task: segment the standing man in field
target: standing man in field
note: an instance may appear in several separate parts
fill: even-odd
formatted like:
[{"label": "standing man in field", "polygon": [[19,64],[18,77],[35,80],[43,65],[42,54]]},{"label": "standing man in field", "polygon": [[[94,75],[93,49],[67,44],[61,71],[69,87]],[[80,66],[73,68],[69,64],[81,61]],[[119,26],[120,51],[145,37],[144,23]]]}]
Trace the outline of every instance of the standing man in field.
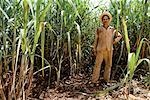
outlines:
[{"label": "standing man in field", "polygon": [[104,75],[104,79],[106,82],[110,82],[110,78],[112,63],[113,46],[113,44],[117,43],[122,37],[122,35],[118,32],[116,32],[116,31],[113,27],[109,26],[110,23],[112,19],[112,15],[107,11],[104,11],[100,16],[99,18],[103,25],[101,27],[97,28],[97,30],[95,34],[94,51],[95,57],[96,55],[96,60],[93,72],[92,78],[92,82],[95,83],[96,83],[99,78],[100,71],[102,62],[104,59],[105,63]]}]

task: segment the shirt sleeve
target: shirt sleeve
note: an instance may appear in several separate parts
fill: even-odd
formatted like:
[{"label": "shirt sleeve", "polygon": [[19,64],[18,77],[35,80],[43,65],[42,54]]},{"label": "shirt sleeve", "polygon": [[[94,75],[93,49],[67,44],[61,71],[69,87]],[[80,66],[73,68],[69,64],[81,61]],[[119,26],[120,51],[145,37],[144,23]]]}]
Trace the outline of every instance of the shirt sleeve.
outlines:
[{"label": "shirt sleeve", "polygon": [[95,51],[97,47],[98,39],[99,30],[98,27],[95,33],[95,37],[94,44],[94,49]]}]

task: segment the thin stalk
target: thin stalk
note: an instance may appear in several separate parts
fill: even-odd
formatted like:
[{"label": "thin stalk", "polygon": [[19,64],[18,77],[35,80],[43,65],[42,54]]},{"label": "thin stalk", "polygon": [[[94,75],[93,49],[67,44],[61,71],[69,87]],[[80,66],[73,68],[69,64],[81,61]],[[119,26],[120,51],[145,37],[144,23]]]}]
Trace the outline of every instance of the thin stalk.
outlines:
[{"label": "thin stalk", "polygon": [[[4,46],[3,52],[4,58],[3,56],[4,60],[4,67],[6,74],[8,72],[7,63],[7,56],[6,58],[7,55],[6,44],[7,46],[6,41],[6,34],[3,30],[2,34],[3,34],[3,48]],[[3,25],[3,29],[5,28],[4,21],[2,27]]]},{"label": "thin stalk", "polygon": [[12,72],[14,73],[15,60],[16,56],[16,20],[17,22],[16,18],[16,14],[15,13],[15,17],[14,30],[13,40],[12,47]]},{"label": "thin stalk", "polygon": [[63,54],[59,60],[59,67],[57,73],[57,86],[59,85],[60,77],[61,67],[62,61],[63,63],[62,57],[63,59]]},{"label": "thin stalk", "polygon": [[2,100],[6,100],[6,98],[3,90],[2,79],[2,53],[0,49],[0,98],[1,96]]},{"label": "thin stalk", "polygon": [[74,72],[73,72],[72,59],[71,51],[71,47],[70,34],[71,33],[67,32],[68,38],[68,49],[69,55],[70,67],[71,71],[70,69],[70,75],[73,75]]},{"label": "thin stalk", "polygon": [[19,94],[22,88],[22,86],[24,83],[23,82],[24,78],[24,74],[25,62],[25,57],[27,56],[23,55],[22,56],[22,57],[20,69],[19,79],[18,84],[19,82],[17,89],[17,98],[20,98],[21,94],[20,96]]},{"label": "thin stalk", "polygon": [[26,40],[27,36],[27,29],[28,17],[28,13],[29,9],[28,11],[29,7],[27,1],[28,0],[24,0],[23,2],[23,6],[24,10],[23,9],[24,13],[23,11],[24,15],[23,14],[24,18],[23,16],[24,20],[24,22],[23,26],[24,24],[23,28],[24,27],[23,31],[22,40],[22,44],[21,45],[23,54],[21,60],[20,72],[19,77],[18,85],[17,90],[17,95],[18,93],[17,98],[20,98],[21,94],[20,96],[20,91],[22,90],[22,86],[24,83],[23,84],[24,80],[25,66],[26,59],[25,61],[26,57],[26,53],[25,55],[26,51],[27,39]]},{"label": "thin stalk", "polygon": [[[14,25],[13,32],[14,32],[13,36],[12,49],[12,73],[14,73],[14,69],[16,56],[16,35],[17,37],[16,33],[17,29],[16,30],[17,25],[17,21],[16,17],[18,16],[16,16],[17,10],[17,6],[15,6],[14,15]],[[15,1],[14,5],[18,4],[16,3]]]},{"label": "thin stalk", "polygon": [[118,9],[118,5],[116,5],[117,13],[117,28],[116,32],[118,33],[119,23],[119,16]]},{"label": "thin stalk", "polygon": [[57,40],[57,44],[56,51],[57,55],[56,53],[58,62],[59,64],[59,59],[60,59],[59,55],[59,51],[60,41],[60,37],[58,35]]},{"label": "thin stalk", "polygon": [[16,75],[18,63],[19,53],[21,45],[21,39],[22,41],[21,36],[18,42],[17,51],[16,59],[14,72],[13,76],[13,80],[11,88],[11,94],[14,93],[15,93],[15,85]]},{"label": "thin stalk", "polygon": [[81,32],[79,24],[75,22],[76,26],[77,24],[78,37],[78,46],[77,44],[78,48],[77,50],[78,52],[78,61],[79,59],[77,66],[78,64],[78,68],[77,68],[79,71],[80,67],[79,69],[79,65],[81,62],[81,51],[82,53],[81,48]]},{"label": "thin stalk", "polygon": [[[45,28],[44,26],[41,34],[41,52],[42,58],[43,58],[44,58],[44,52],[45,39]],[[45,59],[43,59],[42,60],[42,68],[44,68],[44,60]],[[44,78],[44,70],[42,70],[42,75]]]},{"label": "thin stalk", "polygon": [[0,49],[0,79],[2,82],[2,51]]}]

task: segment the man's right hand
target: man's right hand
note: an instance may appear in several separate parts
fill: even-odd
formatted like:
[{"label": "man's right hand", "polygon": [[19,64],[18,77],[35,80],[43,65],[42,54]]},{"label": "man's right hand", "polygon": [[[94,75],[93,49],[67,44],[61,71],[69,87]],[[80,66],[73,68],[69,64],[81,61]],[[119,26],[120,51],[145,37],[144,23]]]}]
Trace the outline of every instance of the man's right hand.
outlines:
[{"label": "man's right hand", "polygon": [[97,53],[96,49],[93,49],[94,53],[95,57]]}]

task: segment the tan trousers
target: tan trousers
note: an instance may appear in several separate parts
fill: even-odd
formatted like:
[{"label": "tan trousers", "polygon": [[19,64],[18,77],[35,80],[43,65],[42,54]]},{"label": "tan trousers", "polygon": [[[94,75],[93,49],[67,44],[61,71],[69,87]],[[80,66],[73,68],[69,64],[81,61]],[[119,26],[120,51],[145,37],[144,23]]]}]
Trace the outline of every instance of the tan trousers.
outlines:
[{"label": "tan trousers", "polygon": [[96,56],[96,60],[93,72],[92,78],[92,82],[95,83],[99,78],[100,71],[102,62],[103,62],[103,59],[105,61],[104,76],[104,80],[107,82],[109,82],[110,78],[112,63],[112,52],[114,51],[110,50],[111,51],[106,50],[105,51],[101,51],[97,52]]}]

